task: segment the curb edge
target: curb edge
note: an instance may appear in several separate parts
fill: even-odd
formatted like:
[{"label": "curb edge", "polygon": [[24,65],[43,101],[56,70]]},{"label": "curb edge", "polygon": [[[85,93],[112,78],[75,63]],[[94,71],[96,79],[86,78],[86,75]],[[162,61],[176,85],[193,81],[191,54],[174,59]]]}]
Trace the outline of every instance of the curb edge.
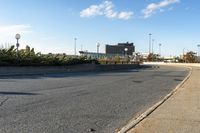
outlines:
[{"label": "curb edge", "polygon": [[119,133],[125,133],[132,129],[133,128],[143,120],[147,117],[160,106],[168,99],[173,95],[180,89],[178,88],[181,88],[184,83],[189,79],[192,74],[192,69],[193,71],[192,67],[185,67],[189,69],[190,69],[189,73],[185,79],[179,84],[178,84],[174,90],[173,90],[168,94],[161,100],[153,105],[153,106],[149,108],[143,113],[123,127],[118,131],[116,132]]}]

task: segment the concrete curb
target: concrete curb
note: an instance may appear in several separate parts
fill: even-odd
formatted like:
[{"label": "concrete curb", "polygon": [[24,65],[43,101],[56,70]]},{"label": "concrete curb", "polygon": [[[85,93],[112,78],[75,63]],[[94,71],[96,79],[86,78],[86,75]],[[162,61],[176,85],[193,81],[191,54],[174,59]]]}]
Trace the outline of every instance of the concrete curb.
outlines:
[{"label": "concrete curb", "polygon": [[192,67],[185,67],[190,69],[190,71],[186,78],[178,85],[177,85],[175,89],[173,90],[168,94],[160,101],[158,102],[148,109],[138,117],[132,121],[130,122],[118,131],[116,132],[119,133],[126,133],[133,128],[138,124],[144,119],[148,116],[156,109],[160,106],[168,99],[177,92],[180,87],[181,89],[181,87],[190,77],[192,73]]}]

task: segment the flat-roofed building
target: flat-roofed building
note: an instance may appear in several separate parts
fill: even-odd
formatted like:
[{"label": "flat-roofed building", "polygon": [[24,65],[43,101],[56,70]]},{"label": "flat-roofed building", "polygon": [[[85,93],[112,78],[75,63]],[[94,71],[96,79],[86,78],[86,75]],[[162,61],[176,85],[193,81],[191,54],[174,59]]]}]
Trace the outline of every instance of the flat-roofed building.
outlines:
[{"label": "flat-roofed building", "polygon": [[119,43],[116,45],[106,45],[106,54],[111,54],[126,55],[133,55],[134,51],[135,53],[135,48],[134,43],[130,43],[128,42],[126,43]]}]

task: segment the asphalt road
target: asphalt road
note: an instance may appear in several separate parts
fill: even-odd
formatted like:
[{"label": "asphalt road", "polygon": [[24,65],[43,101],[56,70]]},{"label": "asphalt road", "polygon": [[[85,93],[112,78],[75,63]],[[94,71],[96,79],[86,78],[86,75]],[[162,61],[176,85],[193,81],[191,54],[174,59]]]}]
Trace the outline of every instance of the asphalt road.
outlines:
[{"label": "asphalt road", "polygon": [[85,133],[89,132],[102,133],[107,133],[112,132],[126,124],[129,120],[145,110],[170,92],[179,83],[184,79],[188,73],[187,68],[165,67],[161,67],[159,68],[152,68],[136,70],[100,73],[101,72],[90,73],[68,74],[63,74],[29,77],[11,77],[13,78],[0,77],[0,132],[3,133],[70,133]]}]

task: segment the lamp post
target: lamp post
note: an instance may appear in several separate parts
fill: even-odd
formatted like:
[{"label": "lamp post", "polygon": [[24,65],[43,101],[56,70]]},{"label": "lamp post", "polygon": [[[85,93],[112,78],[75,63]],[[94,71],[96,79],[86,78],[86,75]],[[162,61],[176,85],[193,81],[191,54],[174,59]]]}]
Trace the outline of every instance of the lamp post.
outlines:
[{"label": "lamp post", "polygon": [[159,54],[161,57],[161,48],[162,44],[160,42],[159,47]]},{"label": "lamp post", "polygon": [[152,53],[154,53],[154,43],[155,39],[152,39]]},{"label": "lamp post", "polygon": [[81,51],[83,51],[83,45],[81,45]]},{"label": "lamp post", "polygon": [[15,36],[15,37],[17,41],[16,45],[17,49],[17,54],[18,52],[19,44],[19,40],[21,37],[19,33],[18,32]]},{"label": "lamp post", "polygon": [[153,34],[149,33],[149,55],[151,52],[151,35]]},{"label": "lamp post", "polygon": [[126,48],[124,49],[125,53],[125,56],[127,56],[127,54],[128,48]]},{"label": "lamp post", "polygon": [[97,43],[97,58],[99,58],[99,51],[100,43]]},{"label": "lamp post", "polygon": [[98,43],[96,44],[97,48],[97,55],[99,52],[100,43]]},{"label": "lamp post", "polygon": [[200,44],[197,45],[198,49],[198,56],[200,56]]},{"label": "lamp post", "polygon": [[183,58],[184,64],[186,62],[185,57],[185,48],[183,48]]},{"label": "lamp post", "polygon": [[77,38],[74,38],[74,55],[76,55],[76,44]]}]

